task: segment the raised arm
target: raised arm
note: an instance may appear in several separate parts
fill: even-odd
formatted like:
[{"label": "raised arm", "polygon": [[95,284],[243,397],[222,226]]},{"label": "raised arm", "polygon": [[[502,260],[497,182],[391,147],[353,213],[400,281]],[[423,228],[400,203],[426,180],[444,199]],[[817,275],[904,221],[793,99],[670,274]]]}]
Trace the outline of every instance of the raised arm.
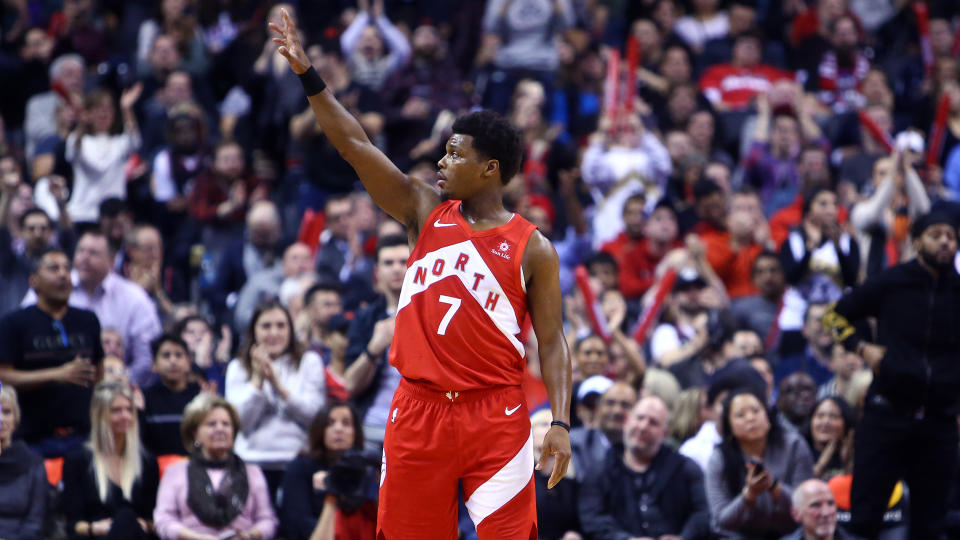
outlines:
[{"label": "raised arm", "polygon": [[[407,226],[413,235],[420,230],[421,222],[441,200],[438,192],[424,182],[406,176],[377,148],[372,144],[359,123],[346,109],[339,104],[330,90],[326,89],[314,71],[306,75],[308,81],[308,100],[319,125],[339,153],[354,169],[368,192],[376,203],[391,216]],[[312,68],[288,13],[282,10],[283,28],[273,23],[269,27],[280,36],[273,38],[281,53],[288,61],[294,73],[303,75]]]},{"label": "raised arm", "polygon": [[[538,343],[542,377],[548,393],[553,419],[569,425],[572,385],[570,357],[562,326],[562,299],[558,275],[559,269],[559,259],[552,245],[540,232],[536,231],[531,236],[524,254],[523,266],[529,279],[527,285],[528,305]],[[568,432],[561,427],[552,426],[544,438],[542,454],[537,465],[538,469],[550,454],[555,455],[555,467],[547,484],[550,489],[565,475],[571,455],[571,450]]]}]

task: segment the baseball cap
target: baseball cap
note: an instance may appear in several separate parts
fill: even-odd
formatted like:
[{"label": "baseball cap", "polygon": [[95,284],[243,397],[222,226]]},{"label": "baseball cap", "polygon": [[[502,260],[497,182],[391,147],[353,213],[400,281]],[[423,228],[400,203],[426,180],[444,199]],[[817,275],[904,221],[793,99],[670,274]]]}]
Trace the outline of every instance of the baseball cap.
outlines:
[{"label": "baseball cap", "polygon": [[613,384],[613,381],[607,377],[602,375],[594,375],[583,381],[579,387],[577,394],[578,401],[583,401],[587,396],[593,393],[601,395],[607,391]]},{"label": "baseball cap", "polygon": [[681,290],[693,288],[702,288],[706,286],[705,280],[701,277],[696,269],[691,267],[686,267],[679,270],[677,276],[676,281],[674,286],[674,290]]}]

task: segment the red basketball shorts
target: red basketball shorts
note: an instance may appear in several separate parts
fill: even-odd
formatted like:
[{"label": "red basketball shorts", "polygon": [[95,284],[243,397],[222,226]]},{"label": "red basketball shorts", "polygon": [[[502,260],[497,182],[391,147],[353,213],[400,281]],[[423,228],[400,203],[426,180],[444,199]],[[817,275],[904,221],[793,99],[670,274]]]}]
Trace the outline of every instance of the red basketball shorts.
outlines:
[{"label": "red basketball shorts", "polygon": [[534,459],[529,415],[521,387],[506,387],[445,394],[402,379],[394,396],[386,428],[379,496],[378,539],[395,540],[451,540],[457,537],[458,480],[462,481],[464,501],[481,540],[537,540],[536,499],[533,475]]}]

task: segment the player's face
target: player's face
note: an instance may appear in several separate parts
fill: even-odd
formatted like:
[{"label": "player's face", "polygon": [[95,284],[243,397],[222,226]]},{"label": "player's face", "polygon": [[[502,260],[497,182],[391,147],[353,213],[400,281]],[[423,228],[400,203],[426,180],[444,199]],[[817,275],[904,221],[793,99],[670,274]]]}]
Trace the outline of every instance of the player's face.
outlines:
[{"label": "player's face", "polygon": [[469,135],[452,134],[446,145],[446,153],[438,163],[437,186],[445,199],[461,200],[468,199],[477,191],[478,184],[477,180],[485,168],[487,161],[481,160],[472,145],[473,137]]}]

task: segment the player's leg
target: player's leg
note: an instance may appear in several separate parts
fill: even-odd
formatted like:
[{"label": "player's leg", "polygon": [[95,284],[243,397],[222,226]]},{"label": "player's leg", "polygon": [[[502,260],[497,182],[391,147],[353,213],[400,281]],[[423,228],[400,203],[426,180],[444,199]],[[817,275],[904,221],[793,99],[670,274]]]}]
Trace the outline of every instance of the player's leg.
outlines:
[{"label": "player's leg", "polygon": [[378,537],[391,540],[454,539],[457,535],[457,476],[454,432],[450,416],[450,404],[422,401],[405,394],[402,387],[397,390],[392,403],[384,441],[384,460],[382,466],[377,525]]},{"label": "player's leg", "polygon": [[465,404],[457,409],[462,434],[461,445],[464,461],[462,476],[465,503],[481,540],[533,540],[537,539],[536,514],[536,496],[533,478],[534,457],[529,415],[522,391],[518,388],[510,388],[490,395],[479,401]]}]

